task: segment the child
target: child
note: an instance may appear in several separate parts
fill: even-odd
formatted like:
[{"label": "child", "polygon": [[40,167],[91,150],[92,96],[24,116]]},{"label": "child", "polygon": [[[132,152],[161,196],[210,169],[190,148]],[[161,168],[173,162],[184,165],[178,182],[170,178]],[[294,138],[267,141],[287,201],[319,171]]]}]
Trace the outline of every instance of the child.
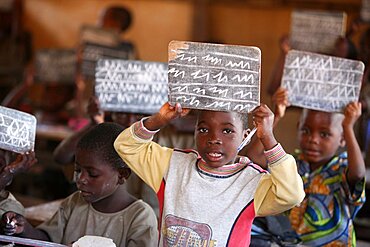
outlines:
[{"label": "child", "polygon": [[117,154],[113,147],[114,140],[123,129],[120,125],[109,123],[103,123],[93,128],[78,142],[75,161],[76,181],[79,190],[64,200],[59,209],[53,217],[36,228],[32,227],[22,216],[11,212],[6,213],[3,218],[3,222],[9,222],[4,229],[7,234],[19,234],[24,237],[46,240],[69,245],[84,235],[95,235],[111,238],[117,246],[156,246],[158,236],[156,216],[150,206],[142,201],[135,198],[128,193],[123,185],[129,176],[131,171]]},{"label": "child", "polygon": [[24,209],[20,202],[17,201],[14,197],[9,191],[5,190],[5,187],[11,183],[13,178],[17,173],[25,171],[37,162],[37,160],[35,157],[35,153],[31,152],[23,154],[18,154],[14,160],[12,156],[15,154],[13,152],[1,149],[0,150],[0,215],[2,215],[6,212],[11,210],[20,214],[24,214]]},{"label": "child", "polygon": [[238,146],[247,135],[246,126],[246,115],[233,112],[199,111],[195,131],[195,138],[198,152],[194,151],[181,151],[163,147],[151,141],[156,132],[176,118],[184,116],[188,113],[190,109],[181,109],[180,103],[173,107],[167,103],[162,106],[159,112],[134,124],[119,135],[114,145],[118,153],[131,168],[135,172],[149,185],[157,192],[160,201],[161,217],[161,231],[160,246],[248,246],[250,238],[250,229],[253,218],[257,215],[264,215],[278,213],[288,209],[300,203],[304,196],[302,181],[297,174],[296,167],[293,157],[285,153],[274,137],[272,131],[273,114],[267,106],[263,104],[253,111],[254,121],[257,128],[257,136],[261,141],[267,151],[265,153],[270,165],[271,174],[267,173],[251,162],[247,157],[243,157],[236,163]]},{"label": "child", "polygon": [[[301,204],[290,211],[289,216],[292,226],[303,241],[303,245],[314,246],[355,246],[356,242],[353,226],[353,219],[365,201],[364,186],[365,167],[363,158],[353,130],[354,124],[361,114],[361,104],[356,101],[347,105],[343,114],[303,109],[298,128],[298,139],[301,151],[297,158],[298,170],[304,182],[306,197]],[[276,107],[275,113],[277,122],[284,115],[287,104],[288,92],[280,87],[273,97]],[[346,146],[347,152],[337,152],[342,148]]]}]

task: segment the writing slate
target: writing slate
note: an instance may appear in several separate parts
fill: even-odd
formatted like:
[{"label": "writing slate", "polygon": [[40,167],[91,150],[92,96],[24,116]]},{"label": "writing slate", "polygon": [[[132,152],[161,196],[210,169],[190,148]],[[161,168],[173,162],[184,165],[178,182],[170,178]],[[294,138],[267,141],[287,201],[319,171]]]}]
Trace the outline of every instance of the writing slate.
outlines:
[{"label": "writing slate", "polygon": [[360,13],[361,19],[366,22],[370,22],[370,0],[362,0],[362,3]]},{"label": "writing slate", "polygon": [[227,45],[179,41],[172,41],[169,45],[168,79],[169,81],[169,102],[173,104],[179,102],[183,107],[197,109],[221,111],[235,111],[245,113],[249,112],[259,105],[260,97],[260,85],[261,51],[258,47]]},{"label": "writing slate", "polygon": [[120,60],[102,59],[98,61],[96,68],[96,78],[95,93],[100,103],[103,110],[109,111],[128,112],[135,113],[152,114],[158,111],[164,103],[168,101],[168,89],[167,64],[165,63],[128,60]]},{"label": "writing slate", "polygon": [[95,78],[95,72],[96,64],[99,59],[119,59],[126,60],[131,58],[133,50],[133,46],[129,43],[125,43],[121,42],[118,46],[109,46],[91,43],[87,43],[83,44],[82,53],[82,63],[81,67],[82,73],[86,78]]},{"label": "writing slate", "polygon": [[36,118],[32,115],[16,110],[0,106],[0,148],[3,149],[19,153],[24,153],[31,150],[34,150],[35,139],[36,129]]},{"label": "writing slate", "polygon": [[119,33],[114,30],[110,29],[102,28],[96,26],[84,25],[81,27],[80,34],[80,42],[83,43],[91,43],[108,46],[118,46],[120,41]]},{"label": "writing slate", "polygon": [[36,82],[43,83],[51,83],[49,82],[58,83],[62,83],[67,84],[74,83],[75,79],[77,62],[76,52],[72,49],[44,49],[37,51],[35,59],[35,78]]},{"label": "writing slate", "polygon": [[313,11],[293,11],[291,17],[291,35],[290,39],[292,48],[298,50],[329,54],[333,54],[336,40],[340,37],[345,35],[345,30],[347,18],[345,12],[335,12]]},{"label": "writing slate", "polygon": [[282,86],[288,90],[289,100],[291,104],[300,107],[329,112],[341,112],[348,103],[359,100],[362,79],[364,71],[364,64],[360,61],[353,60],[307,52],[292,50],[288,52],[285,62],[282,82]]}]

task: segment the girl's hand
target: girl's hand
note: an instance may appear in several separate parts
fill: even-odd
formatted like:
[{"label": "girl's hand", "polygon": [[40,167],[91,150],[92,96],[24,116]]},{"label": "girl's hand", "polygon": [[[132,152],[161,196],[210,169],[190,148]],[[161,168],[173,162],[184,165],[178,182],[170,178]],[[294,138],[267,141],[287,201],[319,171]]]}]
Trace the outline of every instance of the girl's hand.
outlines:
[{"label": "girl's hand", "polygon": [[9,235],[19,234],[23,233],[25,226],[25,220],[24,216],[21,215],[11,211],[7,211],[9,212],[4,213],[2,217],[1,226],[2,224],[2,230],[4,234]]},{"label": "girl's hand", "polygon": [[35,152],[32,151],[24,154],[18,154],[15,160],[4,168],[4,170],[8,170],[10,172],[8,173],[15,174],[21,172],[23,172],[27,170],[36,163],[37,163],[37,160],[35,156]]},{"label": "girl's hand", "polygon": [[273,129],[274,115],[271,110],[270,110],[266,104],[262,104],[252,111],[253,118],[253,122],[257,130],[256,134],[262,143],[266,151],[274,147],[277,143],[273,134]]},{"label": "girl's hand", "polygon": [[344,111],[344,119],[342,123],[343,128],[353,128],[353,127],[355,123],[361,115],[361,103],[359,102],[350,102],[346,107]]}]

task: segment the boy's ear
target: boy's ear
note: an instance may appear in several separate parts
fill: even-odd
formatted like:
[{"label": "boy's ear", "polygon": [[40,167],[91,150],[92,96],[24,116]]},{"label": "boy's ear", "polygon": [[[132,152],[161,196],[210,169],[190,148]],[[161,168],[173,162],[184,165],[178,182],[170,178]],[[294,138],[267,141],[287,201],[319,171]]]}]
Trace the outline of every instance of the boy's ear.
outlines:
[{"label": "boy's ear", "polygon": [[118,170],[119,174],[119,178],[118,183],[120,184],[124,184],[126,180],[127,180],[131,173],[131,169],[125,168],[119,168]]}]

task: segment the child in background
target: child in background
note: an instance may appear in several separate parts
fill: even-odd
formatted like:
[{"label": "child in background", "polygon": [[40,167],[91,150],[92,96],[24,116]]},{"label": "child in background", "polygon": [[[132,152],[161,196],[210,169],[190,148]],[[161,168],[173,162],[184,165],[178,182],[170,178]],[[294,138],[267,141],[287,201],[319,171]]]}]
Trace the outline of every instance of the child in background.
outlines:
[{"label": "child in background", "polygon": [[160,202],[161,216],[161,231],[160,246],[248,246],[250,239],[250,230],[253,219],[256,215],[262,215],[275,214],[286,210],[300,203],[304,196],[303,185],[296,170],[296,164],[293,157],[285,153],[283,149],[274,138],[272,131],[273,114],[267,106],[263,104],[254,110],[253,119],[257,129],[257,136],[264,146],[271,171],[271,175],[252,163],[247,157],[242,157],[236,162],[238,147],[248,134],[246,128],[247,123],[246,114],[241,114],[234,112],[198,111],[195,135],[197,151],[181,151],[163,147],[151,141],[155,133],[175,119],[184,116],[189,113],[189,109],[182,109],[178,103],[174,108],[167,103],[162,106],[159,112],[134,124],[119,135],[114,144],[117,151],[124,161],[149,185],[156,191]]},{"label": "child in background", "polygon": [[[314,246],[356,246],[355,233],[353,227],[353,221],[357,213],[365,201],[364,189],[365,185],[365,164],[353,130],[355,123],[361,114],[361,104],[357,102],[352,102],[345,107],[344,114],[303,109],[298,127],[298,139],[301,150],[297,157],[298,171],[304,182],[306,197],[300,205],[290,210],[289,215],[292,226],[303,241],[303,245]],[[285,110],[289,104],[287,91],[280,87],[272,98],[275,104],[275,124],[284,116]],[[344,147],[348,151],[339,151]]]},{"label": "child in background", "polygon": [[70,244],[85,235],[95,235],[111,238],[117,246],[156,246],[158,236],[156,216],[150,206],[132,196],[126,191],[124,184],[131,171],[114,150],[113,143],[123,128],[117,124],[111,123],[103,123],[93,128],[82,137],[77,145],[75,164],[76,180],[79,191],[66,198],[62,203],[59,209],[53,217],[36,228],[32,227],[23,216],[12,212],[5,213],[3,217],[3,223],[11,222],[5,225],[4,231],[8,234],[18,234],[23,237],[52,241],[57,243]]},{"label": "child in background", "polygon": [[7,186],[11,183],[13,178],[17,173],[26,171],[28,169],[38,161],[35,157],[35,153],[33,152],[22,154],[18,154],[14,160],[15,153],[6,150],[0,149],[0,215],[2,215],[7,211],[11,210],[20,214],[24,214],[24,210],[23,206],[19,203],[9,191],[5,190],[6,186]]}]

